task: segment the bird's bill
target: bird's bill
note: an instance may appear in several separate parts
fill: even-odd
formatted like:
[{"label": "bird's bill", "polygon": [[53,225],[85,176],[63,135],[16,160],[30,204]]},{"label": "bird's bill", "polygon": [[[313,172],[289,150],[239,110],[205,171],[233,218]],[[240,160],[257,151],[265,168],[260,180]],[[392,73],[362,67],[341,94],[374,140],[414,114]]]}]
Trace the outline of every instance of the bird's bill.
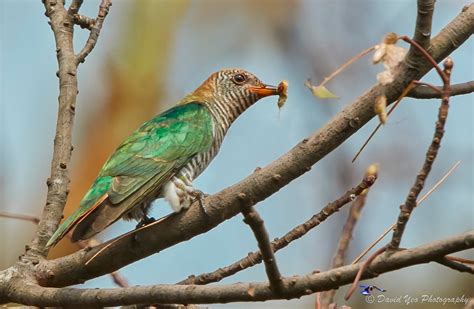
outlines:
[{"label": "bird's bill", "polygon": [[265,85],[261,86],[253,86],[249,88],[250,92],[251,92],[258,95],[258,96],[263,97],[274,95],[279,95],[280,93],[280,91],[278,87],[269,85]]}]

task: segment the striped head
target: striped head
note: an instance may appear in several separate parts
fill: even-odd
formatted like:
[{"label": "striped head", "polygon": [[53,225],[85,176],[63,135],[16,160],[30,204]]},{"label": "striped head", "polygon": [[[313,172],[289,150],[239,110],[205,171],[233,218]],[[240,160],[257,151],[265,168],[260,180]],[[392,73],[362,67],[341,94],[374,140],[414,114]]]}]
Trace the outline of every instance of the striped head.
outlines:
[{"label": "striped head", "polygon": [[279,91],[277,87],[264,84],[254,75],[242,69],[224,69],[214,73],[200,86],[189,96],[205,103],[212,111],[220,114],[220,118],[224,118],[231,123],[233,121],[249,107],[260,99],[267,96],[278,95]]}]

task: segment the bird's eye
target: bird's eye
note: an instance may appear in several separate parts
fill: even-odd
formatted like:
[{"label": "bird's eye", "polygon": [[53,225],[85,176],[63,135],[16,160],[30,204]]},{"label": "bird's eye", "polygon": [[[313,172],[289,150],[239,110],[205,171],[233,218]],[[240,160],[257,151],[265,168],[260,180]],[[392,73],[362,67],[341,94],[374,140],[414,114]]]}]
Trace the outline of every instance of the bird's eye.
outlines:
[{"label": "bird's eye", "polygon": [[247,79],[246,75],[242,74],[237,74],[233,76],[232,79],[235,84],[242,84],[246,82],[247,80]]}]

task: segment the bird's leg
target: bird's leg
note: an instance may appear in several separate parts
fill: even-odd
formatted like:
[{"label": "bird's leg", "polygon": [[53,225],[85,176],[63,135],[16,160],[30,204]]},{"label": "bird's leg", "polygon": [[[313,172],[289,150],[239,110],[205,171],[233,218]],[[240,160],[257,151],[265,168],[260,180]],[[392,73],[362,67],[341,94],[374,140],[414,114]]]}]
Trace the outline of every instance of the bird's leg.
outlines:
[{"label": "bird's leg", "polygon": [[153,217],[149,217],[146,215],[144,215],[144,216],[139,222],[136,226],[136,229],[140,228],[156,221],[157,220]]}]

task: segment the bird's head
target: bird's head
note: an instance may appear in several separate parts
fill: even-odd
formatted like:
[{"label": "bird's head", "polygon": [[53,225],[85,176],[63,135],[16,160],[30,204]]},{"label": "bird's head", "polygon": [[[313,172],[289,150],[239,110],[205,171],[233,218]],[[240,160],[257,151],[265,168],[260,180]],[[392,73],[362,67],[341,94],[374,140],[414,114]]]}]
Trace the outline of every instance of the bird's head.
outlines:
[{"label": "bird's head", "polygon": [[280,94],[278,87],[265,84],[253,74],[242,69],[224,69],[214,73],[200,86],[191,94],[191,97],[198,98],[212,106],[218,104],[230,113],[240,113],[260,99],[268,96]]}]

